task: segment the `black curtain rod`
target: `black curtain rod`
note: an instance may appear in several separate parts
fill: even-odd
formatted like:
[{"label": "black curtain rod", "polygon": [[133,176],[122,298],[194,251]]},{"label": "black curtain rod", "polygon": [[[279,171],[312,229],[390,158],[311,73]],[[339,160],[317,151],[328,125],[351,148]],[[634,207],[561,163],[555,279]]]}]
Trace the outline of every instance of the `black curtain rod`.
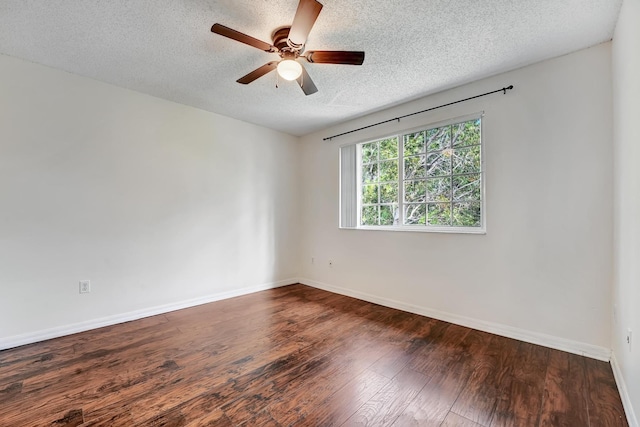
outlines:
[{"label": "black curtain rod", "polygon": [[485,96],[500,92],[506,93],[507,90],[511,90],[515,87],[511,84],[510,86],[467,98],[452,102],[427,109],[383,121],[359,128],[352,130],[328,137],[323,138],[323,141],[331,140],[334,138],[356,132],[376,126],[394,121],[400,121],[401,119],[430,111],[452,105]]}]

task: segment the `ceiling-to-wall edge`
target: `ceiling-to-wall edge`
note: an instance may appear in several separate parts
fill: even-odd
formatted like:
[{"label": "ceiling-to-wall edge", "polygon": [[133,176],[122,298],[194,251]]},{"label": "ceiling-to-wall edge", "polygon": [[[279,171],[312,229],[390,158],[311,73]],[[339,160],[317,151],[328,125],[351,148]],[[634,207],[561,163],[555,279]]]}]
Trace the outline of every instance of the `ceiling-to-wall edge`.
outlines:
[{"label": "ceiling-to-wall edge", "polygon": [[[305,142],[328,137],[355,129],[391,119],[406,114],[410,114],[417,111],[442,105],[482,93],[483,92],[473,93],[467,92],[466,88],[473,87],[477,84],[481,84],[503,76],[507,76],[520,70],[558,60],[564,57],[569,57],[581,51],[597,48],[601,45],[612,45],[610,40],[573,52],[567,53],[541,61],[519,64],[511,69],[497,73],[490,73],[476,79],[457,82],[430,93],[421,93],[406,99],[344,120],[326,127],[299,136],[300,140]],[[354,140],[366,140],[368,135],[381,135],[385,133],[382,127],[376,127],[371,130],[359,133],[360,137],[356,135],[347,137],[337,138],[333,141],[341,145],[349,143]],[[489,90],[501,88],[508,85],[506,81],[496,81],[494,85],[482,85],[481,89]],[[428,114],[417,117],[429,117]],[[405,124],[398,127],[404,128]]]}]

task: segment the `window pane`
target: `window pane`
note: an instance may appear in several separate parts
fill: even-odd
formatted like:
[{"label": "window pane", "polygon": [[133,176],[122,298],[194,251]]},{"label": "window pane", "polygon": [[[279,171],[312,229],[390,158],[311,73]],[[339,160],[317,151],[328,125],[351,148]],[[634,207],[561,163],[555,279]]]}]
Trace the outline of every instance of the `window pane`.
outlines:
[{"label": "window pane", "polygon": [[424,138],[425,138],[425,131],[412,134],[408,134],[404,136],[404,156],[416,155],[425,152]]},{"label": "window pane", "polygon": [[481,119],[477,119],[475,120],[469,121],[462,123],[456,124],[452,126],[452,139],[454,147],[474,145],[480,144],[480,139],[481,135],[480,128]]},{"label": "window pane", "polygon": [[398,160],[392,160],[379,163],[379,178],[380,182],[398,182]]},{"label": "window pane", "polygon": [[391,138],[384,140],[380,141],[379,150],[380,158],[381,160],[397,158],[398,156],[398,138]]},{"label": "window pane", "polygon": [[418,181],[404,181],[405,199],[406,202],[422,202],[426,201],[426,184],[424,180]]},{"label": "window pane", "polygon": [[[361,226],[390,226],[417,225],[443,227],[480,227],[482,217],[482,204],[481,119],[477,118],[465,122],[428,129],[361,144],[355,152],[361,156],[353,163],[361,165],[361,170],[355,169],[356,187],[361,189],[359,194],[354,190],[355,201],[360,207]],[[400,213],[403,213],[403,224],[398,224]],[[353,217],[358,213],[352,206]]]},{"label": "window pane", "polygon": [[404,179],[409,179],[422,178],[426,176],[425,159],[424,155],[408,157],[404,158]]},{"label": "window pane", "polygon": [[409,225],[422,225],[426,224],[426,204],[405,204],[404,209],[404,224]]},{"label": "window pane", "polygon": [[468,202],[466,203],[453,203],[453,225],[458,226],[477,227],[481,226],[481,202]]},{"label": "window pane", "polygon": [[441,203],[433,204],[429,203],[427,208],[428,214],[427,213],[428,220],[428,224],[433,225],[447,226],[451,225],[451,205],[448,203]]},{"label": "window pane", "polygon": [[451,177],[447,177],[443,178],[426,179],[427,197],[427,201],[435,201],[440,202],[449,201],[451,197]]},{"label": "window pane", "polygon": [[378,163],[373,163],[371,164],[366,164],[362,166],[362,179],[364,184],[370,183],[374,183],[378,182]]},{"label": "window pane", "polygon": [[397,203],[399,199],[398,196],[398,183],[391,183],[387,184],[380,185],[380,203]]},{"label": "window pane", "polygon": [[384,205],[380,207],[380,225],[392,225],[397,224],[398,210],[397,205]]},{"label": "window pane", "polygon": [[362,164],[378,161],[378,142],[371,142],[373,143],[362,144]]},{"label": "window pane", "polygon": [[481,174],[474,174],[470,175],[453,176],[453,199],[462,201],[469,200],[477,201],[481,200]]},{"label": "window pane", "polygon": [[362,204],[374,204],[379,203],[378,192],[378,184],[372,185],[362,185]]},{"label": "window pane", "polygon": [[378,206],[365,206],[362,208],[361,221],[361,225],[378,225]]},{"label": "window pane", "polygon": [[427,155],[427,176],[432,177],[447,175],[451,175],[451,150],[445,150],[445,151],[437,153]]},{"label": "window pane", "polygon": [[432,129],[426,131],[426,135],[427,141],[426,143],[428,151],[441,150],[450,147],[451,139],[451,126],[446,126]]},{"label": "window pane", "polygon": [[453,173],[458,174],[480,172],[481,170],[481,163],[480,146],[474,146],[470,148],[458,149],[452,150],[452,157]]}]

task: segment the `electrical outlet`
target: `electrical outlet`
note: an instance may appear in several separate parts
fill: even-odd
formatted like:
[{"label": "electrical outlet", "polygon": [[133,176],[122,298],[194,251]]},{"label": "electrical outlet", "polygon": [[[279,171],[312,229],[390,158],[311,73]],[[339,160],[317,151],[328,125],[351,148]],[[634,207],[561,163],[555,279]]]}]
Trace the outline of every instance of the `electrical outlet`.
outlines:
[{"label": "electrical outlet", "polygon": [[91,287],[90,280],[81,280],[79,283],[79,293],[90,293],[91,291]]},{"label": "electrical outlet", "polygon": [[628,346],[628,350],[631,351],[632,347],[632,332],[631,328],[628,328],[627,332],[626,341]]}]

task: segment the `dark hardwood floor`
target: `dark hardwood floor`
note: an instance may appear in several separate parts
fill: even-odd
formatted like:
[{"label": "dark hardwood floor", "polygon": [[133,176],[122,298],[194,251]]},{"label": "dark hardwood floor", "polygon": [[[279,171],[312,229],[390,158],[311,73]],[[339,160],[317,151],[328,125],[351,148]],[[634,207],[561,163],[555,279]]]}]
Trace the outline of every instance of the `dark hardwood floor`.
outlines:
[{"label": "dark hardwood floor", "polygon": [[627,426],[610,364],[383,307],[300,285],[293,285],[12,349],[0,352],[0,426],[342,426],[370,425],[375,426]]}]

